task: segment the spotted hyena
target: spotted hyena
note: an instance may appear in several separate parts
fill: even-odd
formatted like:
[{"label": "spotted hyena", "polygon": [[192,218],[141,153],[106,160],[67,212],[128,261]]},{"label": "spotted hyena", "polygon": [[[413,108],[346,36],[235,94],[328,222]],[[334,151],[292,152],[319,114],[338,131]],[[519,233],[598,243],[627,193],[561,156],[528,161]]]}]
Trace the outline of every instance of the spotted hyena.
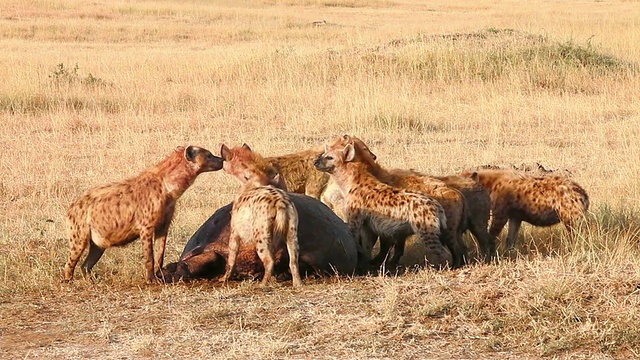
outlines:
[{"label": "spotted hyena", "polygon": [[[432,197],[443,207],[446,216],[448,236],[444,237],[447,246],[453,257],[453,267],[463,266],[466,261],[467,249],[461,237],[466,228],[466,220],[467,216],[465,199],[459,191],[446,185],[443,181],[421,174],[409,171],[395,170],[389,171],[376,162],[377,157],[362,140],[352,136],[354,147],[362,149],[362,162],[368,166],[368,171],[380,181],[391,186],[413,192],[424,194]],[[380,265],[389,251],[390,247],[398,241],[404,243],[405,239],[392,239],[380,238],[380,252],[373,262],[374,267]],[[402,254],[395,253],[392,259],[396,262]]]},{"label": "spotted hyena", "polygon": [[[378,180],[371,172],[363,157],[365,150],[355,144],[350,136],[346,135],[336,140],[331,146],[326,146],[324,153],[316,160],[315,165],[319,170],[329,173],[341,190],[344,197],[344,211],[349,227],[358,243],[362,246],[366,256],[370,256],[372,248],[378,236],[384,238],[401,239],[413,234],[425,243],[427,250],[427,261],[436,268],[452,266],[452,254],[443,244],[442,237],[446,236],[447,223],[444,208],[430,196],[393,187]],[[404,241],[395,244],[395,250],[401,254],[404,250]]]},{"label": "spotted hyena", "polygon": [[304,194],[319,199],[324,191],[329,178],[328,174],[318,171],[314,166],[314,162],[323,151],[322,149],[310,149],[294,153],[264,158],[270,165],[274,167],[286,185],[288,192]]},{"label": "spotted hyena", "polygon": [[254,247],[265,268],[262,284],[266,285],[273,273],[275,262],[275,253],[285,245],[289,255],[289,264],[294,286],[302,285],[298,264],[298,255],[299,251],[297,234],[298,216],[296,209],[288,195],[283,189],[276,187],[280,182],[279,175],[274,168],[257,153],[253,152],[245,143],[242,147],[229,148],[223,144],[221,150],[221,155],[224,160],[224,171],[238,179],[243,185],[233,204],[231,215],[231,223],[229,239],[229,254],[225,274],[220,278],[220,282],[226,282],[233,273],[240,246],[249,246]]},{"label": "spotted hyena", "polygon": [[562,222],[568,230],[571,239],[575,222],[584,217],[588,209],[589,201],[586,191],[575,182],[565,177],[549,175],[541,176],[533,176],[526,173],[507,170],[480,170],[461,174],[475,180],[490,193],[492,205],[492,219],[489,233],[497,237],[507,222],[509,226],[506,244],[508,249],[513,249],[522,220],[536,226],[549,226]]},{"label": "spotted hyena", "polygon": [[[124,181],[93,188],[71,204],[68,210],[68,225],[70,254],[64,270],[64,281],[72,280],[75,267],[84,250],[89,246],[89,253],[81,268],[88,274],[108,247],[122,246],[140,238],[143,245],[147,282],[156,281],[155,272],[162,267],[168,230],[174,214],[176,201],[193,182],[200,173],[222,169],[222,159],[213,155],[206,149],[194,146],[178,147],[178,148],[167,158],[133,178]],[[160,244],[154,258],[154,238]]]}]

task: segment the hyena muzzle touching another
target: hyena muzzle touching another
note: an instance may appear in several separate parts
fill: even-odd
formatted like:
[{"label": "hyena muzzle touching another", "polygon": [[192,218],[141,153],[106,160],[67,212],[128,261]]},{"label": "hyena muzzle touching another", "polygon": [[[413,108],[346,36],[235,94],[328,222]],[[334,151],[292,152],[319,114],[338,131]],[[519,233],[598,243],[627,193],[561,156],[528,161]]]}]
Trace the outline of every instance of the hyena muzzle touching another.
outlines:
[{"label": "hyena muzzle touching another", "polygon": [[[113,246],[123,246],[139,238],[143,245],[147,283],[156,281],[155,272],[162,267],[167,235],[174,213],[176,201],[201,173],[222,169],[223,163],[221,158],[213,155],[206,149],[194,146],[179,147],[169,156],[154,166],[147,169],[137,176],[126,180],[101,186],[91,189],[69,206],[68,213],[68,226],[70,254],[64,269],[64,281],[72,281],[75,267],[84,250],[89,246],[89,252],[81,268],[85,274],[89,274],[106,249]],[[159,245],[154,258],[154,238]]]},{"label": "hyena muzzle touching another", "polygon": [[298,219],[298,213],[287,193],[277,186],[280,182],[279,175],[273,166],[266,161],[259,154],[252,151],[248,145],[244,144],[231,149],[222,144],[221,155],[224,160],[224,171],[241,181],[242,187],[232,206],[229,242],[229,252],[227,266],[225,273],[219,280],[225,283],[233,273],[240,246],[250,246],[255,247],[257,253],[264,266],[264,276],[261,284],[266,285],[273,274],[275,262],[275,253],[285,244],[289,257],[289,266],[293,281],[293,286],[302,286],[299,268],[298,260],[299,248],[297,235]]},{"label": "hyena muzzle touching another", "polygon": [[[344,212],[347,222],[357,241],[362,247],[366,256],[370,257],[372,248],[377,238],[404,239],[414,233],[427,247],[427,262],[437,268],[452,266],[452,255],[443,243],[443,237],[447,236],[445,211],[439,203],[430,196],[393,187],[378,180],[371,172],[364,159],[363,149],[355,144],[350,136],[346,135],[336,140],[331,146],[327,146],[324,153],[317,159],[315,165],[319,170],[327,172],[340,188],[344,197]],[[395,244],[395,251],[400,255],[404,250],[404,244],[402,240]]]}]

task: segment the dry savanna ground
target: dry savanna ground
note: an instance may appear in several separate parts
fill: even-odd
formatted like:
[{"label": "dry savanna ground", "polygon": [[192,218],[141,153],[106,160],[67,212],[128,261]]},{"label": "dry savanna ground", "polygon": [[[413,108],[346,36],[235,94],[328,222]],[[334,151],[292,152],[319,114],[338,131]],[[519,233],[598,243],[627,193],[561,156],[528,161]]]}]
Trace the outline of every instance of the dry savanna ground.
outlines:
[{"label": "dry savanna ground", "polygon": [[[638,241],[640,226],[640,3],[636,1],[497,1],[329,0],[158,1],[0,0],[0,325],[0,357],[7,358],[509,358],[627,358],[640,356],[640,251]],[[568,169],[592,197],[589,219],[574,242],[569,242],[561,226],[544,229],[523,226],[516,251],[492,264],[475,264],[453,271],[420,270],[400,276],[337,277],[306,280],[303,289],[293,289],[286,281],[263,289],[250,280],[222,286],[206,281],[172,285],[144,285],[141,243],[109,250],[95,268],[97,280],[60,284],[61,272],[68,253],[64,221],[67,206],[88,188],[135,175],[180,145],[195,144],[219,153],[219,144],[238,145],[244,142],[268,156],[319,146],[344,132],[364,138],[385,166],[417,169],[434,174],[452,174],[474,165],[540,163],[553,169]],[[231,201],[239,185],[221,172],[201,175],[180,201],[169,237],[166,261],[175,261],[191,234],[219,207]]]}]

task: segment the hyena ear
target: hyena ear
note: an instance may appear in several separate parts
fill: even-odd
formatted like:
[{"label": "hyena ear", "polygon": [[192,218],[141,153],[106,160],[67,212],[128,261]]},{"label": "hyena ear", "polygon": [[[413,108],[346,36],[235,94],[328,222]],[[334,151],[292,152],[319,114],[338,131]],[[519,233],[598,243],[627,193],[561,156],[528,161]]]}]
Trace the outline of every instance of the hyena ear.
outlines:
[{"label": "hyena ear", "polygon": [[324,151],[326,154],[329,150],[329,145],[325,143],[324,150]]},{"label": "hyena ear", "polygon": [[282,183],[281,177],[279,173],[276,173],[271,179],[271,183],[276,186],[279,187],[280,187],[281,181]]},{"label": "hyena ear", "polygon": [[184,154],[185,159],[191,162],[193,162],[194,161],[196,157],[198,152],[198,148],[194,146],[189,146],[185,149]]},{"label": "hyena ear", "polygon": [[377,160],[377,157],[368,147],[367,150],[371,156],[374,161]]},{"label": "hyena ear", "polygon": [[220,152],[223,161],[228,161],[230,157],[230,149],[224,144],[222,144]]},{"label": "hyena ear", "polygon": [[272,178],[271,181],[272,185],[285,191],[289,191],[288,190],[286,183],[284,179],[281,175],[280,173],[276,173]]},{"label": "hyena ear", "polygon": [[354,146],[350,143],[346,145],[343,151],[345,156],[345,162],[350,162],[354,160],[356,154]]},{"label": "hyena ear", "polygon": [[242,148],[249,151],[252,151],[250,147],[245,143],[243,143]]}]

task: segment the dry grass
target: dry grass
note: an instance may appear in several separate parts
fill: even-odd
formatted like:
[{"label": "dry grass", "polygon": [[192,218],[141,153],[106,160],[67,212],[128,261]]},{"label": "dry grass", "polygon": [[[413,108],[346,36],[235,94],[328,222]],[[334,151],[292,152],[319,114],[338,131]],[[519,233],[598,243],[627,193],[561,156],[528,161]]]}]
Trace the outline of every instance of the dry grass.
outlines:
[{"label": "dry grass", "polygon": [[[513,1],[508,3],[434,1],[202,1],[88,2],[76,0],[0,2],[0,198],[0,357],[224,358],[624,358],[640,356],[639,232],[640,122],[640,8],[636,1],[584,2]],[[420,271],[398,277],[333,278],[308,281],[301,291],[282,283],[264,290],[249,282],[223,287],[205,282],[167,286],[144,286],[140,243],[121,249],[110,249],[96,267],[97,282],[58,283],[67,253],[63,219],[68,204],[89,187],[131,176],[163,157],[177,145],[196,144],[218,152],[220,142],[232,145],[244,142],[268,156],[317,146],[343,132],[355,134],[368,142],[383,164],[447,175],[479,164],[539,162],[551,168],[568,168],[591,195],[592,216],[576,243],[568,243],[561,228],[523,228],[517,254],[492,265],[473,265],[458,271]],[[169,237],[166,260],[175,260],[190,235],[214,210],[230,201],[238,188],[234,180],[220,173],[202,175],[181,200]]]}]

